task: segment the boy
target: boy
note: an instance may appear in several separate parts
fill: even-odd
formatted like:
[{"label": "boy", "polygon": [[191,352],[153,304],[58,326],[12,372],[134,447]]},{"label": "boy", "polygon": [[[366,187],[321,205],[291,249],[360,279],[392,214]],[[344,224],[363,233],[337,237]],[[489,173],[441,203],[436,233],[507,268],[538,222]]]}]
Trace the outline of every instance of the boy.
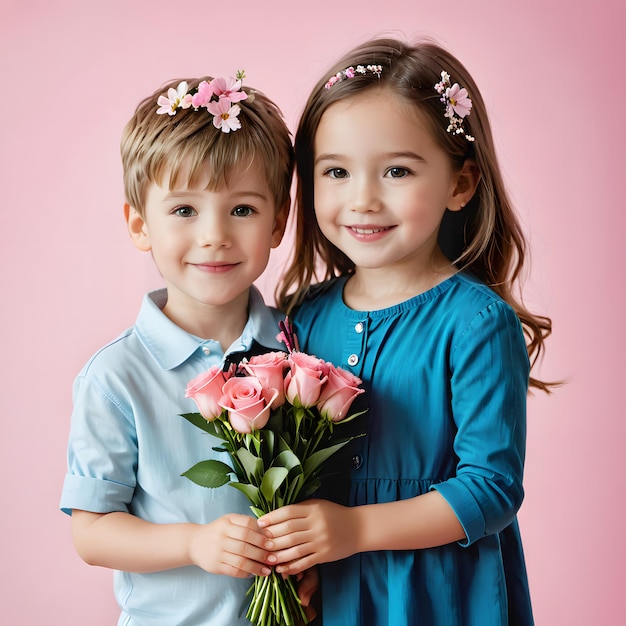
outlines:
[{"label": "boy", "polygon": [[282,349],[276,338],[280,314],[266,306],[253,284],[266,267],[270,251],[280,243],[288,216],[293,154],[289,133],[276,106],[259,92],[243,89],[238,78],[172,82],[163,96],[156,93],[141,103],[124,131],[121,147],[127,203],[124,210],[130,236],[137,249],[151,252],[166,288],[146,295],[134,326],[96,353],[76,378],[67,471],[60,508],[71,515],[75,547],[85,562],[115,569],[115,593],[122,612],[119,623],[149,625],[227,625],[248,623],[242,617],[250,575],[268,575],[271,556],[262,547],[264,539],[241,493],[228,487],[203,491],[180,474],[212,453],[214,443],[178,414],[197,410],[192,400],[185,398],[186,383],[213,365],[233,363],[253,354]]}]

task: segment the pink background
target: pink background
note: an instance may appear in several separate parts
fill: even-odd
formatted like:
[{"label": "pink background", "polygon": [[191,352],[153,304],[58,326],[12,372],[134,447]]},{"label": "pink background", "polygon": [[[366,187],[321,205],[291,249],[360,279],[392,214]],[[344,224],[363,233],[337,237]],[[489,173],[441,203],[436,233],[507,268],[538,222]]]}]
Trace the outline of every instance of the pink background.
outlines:
[{"label": "pink background", "polygon": [[[355,0],[199,2],[108,0],[1,0],[0,71],[2,90],[0,247],[3,296],[1,333],[4,382],[0,402],[3,421],[0,458],[2,480],[0,622],[15,624],[112,625],[117,618],[109,571],[88,567],[73,553],[69,519],[57,510],[64,471],[73,377],[93,351],[133,322],[143,293],[160,284],[149,257],[134,250],[125,232],[118,142],[122,128],[138,101],[169,78],[210,73],[224,76],[244,67],[251,83],[279,101],[292,129],[312,83],[333,59],[353,44],[384,31],[434,35],[464,61],[474,75],[488,103],[505,174],[531,241],[533,261],[526,292],[529,306],[552,317],[555,329],[541,370],[545,377],[567,377],[570,383],[550,397],[530,397],[526,498],[520,513],[537,625],[614,624],[623,613],[623,566],[626,556],[622,508],[624,415],[619,388],[624,368],[624,282],[616,261],[626,222],[623,212],[624,148],[623,11],[620,0],[586,3],[563,0],[489,1]],[[271,267],[259,283],[266,294],[271,292],[290,241],[274,254]]]}]

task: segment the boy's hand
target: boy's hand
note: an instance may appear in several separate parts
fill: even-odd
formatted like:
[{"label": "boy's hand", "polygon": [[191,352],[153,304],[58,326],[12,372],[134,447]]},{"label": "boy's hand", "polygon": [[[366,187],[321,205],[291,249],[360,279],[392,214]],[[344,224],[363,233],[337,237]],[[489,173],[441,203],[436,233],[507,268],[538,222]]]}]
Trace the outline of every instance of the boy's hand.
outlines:
[{"label": "boy's hand", "polygon": [[275,555],[278,573],[297,574],[320,563],[335,561],[350,556],[358,551],[358,527],[356,511],[357,507],[346,507],[324,500],[309,500],[300,504],[285,506],[265,515],[258,520],[259,527],[265,530],[269,537],[263,545]]},{"label": "boy's hand", "polygon": [[268,563],[275,562],[275,558],[263,547],[268,537],[258,526],[256,519],[249,516],[237,514],[227,514],[209,524],[196,526],[192,531],[189,547],[190,560],[196,565],[209,572],[241,578],[253,575],[269,576],[270,570]]}]

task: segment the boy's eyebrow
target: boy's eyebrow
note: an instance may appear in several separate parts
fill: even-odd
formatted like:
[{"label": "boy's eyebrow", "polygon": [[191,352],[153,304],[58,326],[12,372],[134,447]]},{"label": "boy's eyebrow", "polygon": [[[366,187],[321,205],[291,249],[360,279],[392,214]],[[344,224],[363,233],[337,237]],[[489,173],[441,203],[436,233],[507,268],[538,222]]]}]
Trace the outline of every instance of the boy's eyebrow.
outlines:
[{"label": "boy's eyebrow", "polygon": [[268,199],[268,195],[262,192],[254,190],[244,190],[236,192],[232,195],[235,197],[241,196],[244,197],[256,197],[260,199],[265,201]]},{"label": "boy's eyebrow", "polygon": [[[166,194],[165,199],[168,200],[180,198],[197,197],[198,193],[201,193],[197,190],[171,190]],[[256,197],[264,201],[267,201],[268,195],[262,192],[254,190],[239,190],[231,194],[233,198],[242,197]]]},{"label": "boy's eyebrow", "polygon": [[[379,156],[392,159],[397,158],[406,158],[417,161],[426,162],[425,158],[412,151],[395,151],[380,154]],[[344,155],[333,153],[328,153],[326,154],[322,154],[317,157],[314,162],[315,165],[321,162],[330,161],[335,161],[345,157]]]}]

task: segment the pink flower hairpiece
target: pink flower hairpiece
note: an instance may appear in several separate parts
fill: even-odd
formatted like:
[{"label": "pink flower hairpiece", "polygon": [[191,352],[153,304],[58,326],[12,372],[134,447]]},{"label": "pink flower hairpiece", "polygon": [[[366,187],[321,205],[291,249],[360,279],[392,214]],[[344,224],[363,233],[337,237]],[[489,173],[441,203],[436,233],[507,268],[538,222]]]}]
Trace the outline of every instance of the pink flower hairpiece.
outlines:
[{"label": "pink flower hairpiece", "polygon": [[238,117],[241,111],[240,107],[237,103],[246,99],[252,100],[252,96],[242,90],[242,81],[245,77],[244,71],[238,71],[236,77],[224,78],[215,78],[209,82],[201,81],[195,91],[190,92],[187,81],[181,81],[176,89],[170,87],[166,94],[159,96],[157,102],[158,108],[156,112],[160,115],[166,114],[174,116],[179,108],[184,109],[192,108],[196,111],[204,107],[213,117],[213,123],[215,127],[225,133],[241,129],[241,123]]},{"label": "pink flower hairpiece", "polygon": [[346,79],[352,78],[359,74],[364,75],[370,72],[380,78],[383,69],[381,65],[369,65],[365,66],[361,65],[357,65],[355,68],[351,66],[330,77],[326,83],[324,88],[329,89],[334,85]]},{"label": "pink flower hairpiece", "polygon": [[466,89],[461,87],[458,83],[451,84],[450,79],[450,75],[446,72],[442,70],[441,75],[442,80],[434,86],[435,90],[441,95],[440,101],[446,105],[445,117],[449,118],[449,124],[447,128],[447,133],[463,134],[466,140],[470,142],[476,141],[474,137],[466,133],[463,127],[463,119],[470,114],[472,106],[472,101]]}]

